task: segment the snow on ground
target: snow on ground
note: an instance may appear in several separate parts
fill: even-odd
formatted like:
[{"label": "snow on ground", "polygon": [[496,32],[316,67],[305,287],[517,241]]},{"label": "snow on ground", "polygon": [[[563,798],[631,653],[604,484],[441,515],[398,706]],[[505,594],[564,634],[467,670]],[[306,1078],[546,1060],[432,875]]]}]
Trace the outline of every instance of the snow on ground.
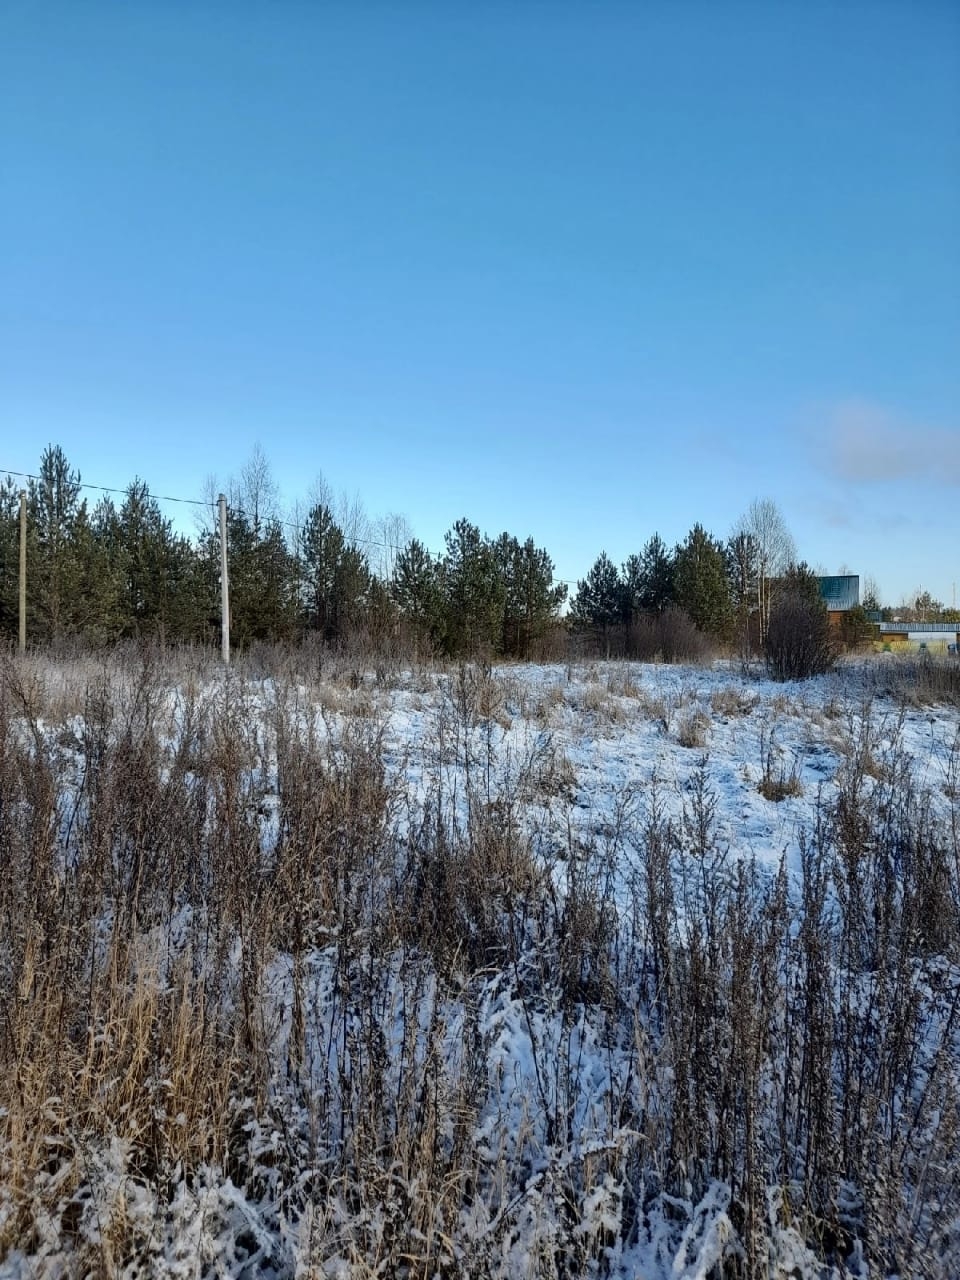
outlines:
[{"label": "snow on ground", "polygon": [[[563,801],[572,800],[575,821],[585,835],[614,831],[627,803],[648,808],[654,795],[664,818],[681,821],[695,771],[703,764],[714,799],[718,838],[734,855],[751,857],[773,870],[785,856],[789,871],[796,872],[800,833],[811,831],[818,801],[835,799],[838,773],[853,751],[868,751],[867,782],[900,752],[942,816],[948,814],[960,739],[960,709],[948,706],[904,707],[892,698],[874,695],[860,665],[805,682],[779,683],[726,663],[707,668],[624,663],[492,668],[491,716],[478,716],[471,740],[473,776],[492,774],[493,794],[532,757],[562,765]],[[437,676],[434,689],[417,680],[399,685],[382,704],[386,715],[385,752],[392,769],[402,770],[411,794],[422,801],[435,777],[438,736],[442,728],[437,695],[456,703],[458,676]],[[446,784],[463,795],[464,753],[461,748],[446,764]],[[781,800],[766,799],[759,787],[765,773],[787,784]],[[550,821],[549,795],[530,805],[530,819]]]},{"label": "snow on ground", "polygon": [[[903,761],[939,816],[948,818],[957,783],[960,708],[906,705],[875,694],[863,667],[854,664],[803,684],[780,684],[728,664],[705,668],[608,663],[477,668],[404,675],[392,685],[325,694],[264,680],[239,691],[267,726],[274,701],[293,696],[306,725],[331,738],[357,722],[382,735],[380,749],[388,773],[406,796],[408,822],[438,793],[463,821],[478,795],[493,805],[505,793],[522,799],[520,818],[564,890],[563,868],[576,845],[610,844],[613,900],[626,905],[641,846],[641,827],[654,813],[677,826],[689,819],[698,786],[707,795],[717,844],[773,873],[784,861],[789,876],[798,875],[801,838],[814,827],[818,804],[836,798],[840,772],[858,760],[867,786]],[[478,1114],[463,1113],[478,1170],[490,1172],[484,1196],[465,1194],[455,1220],[457,1244],[437,1265],[468,1276],[487,1239],[501,1241],[500,1275],[538,1274],[536,1252],[559,1233],[567,1164],[602,1170],[571,1209],[591,1275],[703,1278],[722,1257],[732,1232],[729,1188],[714,1182],[699,1202],[669,1202],[663,1220],[627,1232],[622,1165],[611,1154],[629,1146],[626,1101],[639,1110],[635,1044],[586,1017],[524,1000],[521,974],[488,975],[461,994],[441,993],[429,966],[410,976],[420,958],[400,954],[380,958],[375,983],[386,1086],[398,1099],[428,1076],[452,1102],[436,1141],[454,1146],[458,1098],[471,1096],[471,1070],[486,1075]],[[122,1138],[99,1154],[77,1228],[95,1239],[103,1205],[122,1197],[132,1233],[143,1223],[145,1271],[127,1274],[354,1276],[358,1233],[355,1208],[330,1193],[322,1206],[309,1202],[297,1221],[280,1218],[266,1191],[261,1205],[215,1170],[204,1170],[162,1210],[150,1189],[127,1178]],[[372,975],[339,972],[334,950],[317,946],[304,956],[305,1079],[315,1091],[334,1089],[325,1106],[347,1110],[356,1103],[335,1088],[350,1077],[361,1025],[349,1011],[348,985]],[[263,986],[278,1081],[289,1071],[293,981],[291,956],[281,952],[268,964]],[[771,1191],[767,1224],[782,1274],[823,1275]],[[14,1249],[0,1265],[3,1277],[71,1273],[51,1223],[42,1261]],[[373,1253],[401,1209],[387,1199],[368,1214],[360,1233]],[[276,837],[276,778],[266,766],[261,830],[267,845]],[[252,1159],[261,1160],[278,1137],[249,1122]],[[314,1227],[326,1242],[322,1263],[313,1264],[309,1242]],[[512,1171],[501,1197],[493,1185],[495,1169]],[[560,1116],[570,1128],[566,1143],[550,1127]],[[182,731],[175,697],[171,706],[171,735]],[[80,719],[67,728],[81,740]]]}]

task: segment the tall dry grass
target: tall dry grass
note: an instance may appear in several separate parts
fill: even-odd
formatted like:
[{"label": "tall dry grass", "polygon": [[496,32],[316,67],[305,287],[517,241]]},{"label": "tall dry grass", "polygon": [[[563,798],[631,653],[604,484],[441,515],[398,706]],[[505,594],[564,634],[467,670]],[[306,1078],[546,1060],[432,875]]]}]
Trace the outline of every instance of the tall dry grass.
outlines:
[{"label": "tall dry grass", "polygon": [[852,1275],[861,1255],[872,1269],[921,1276],[956,1275],[960,1205],[960,849],[895,751],[878,775],[864,743],[852,742],[833,799],[803,836],[799,880],[766,873],[720,840],[705,757],[677,822],[665,819],[655,775],[625,791],[611,821],[593,834],[556,816],[576,801],[569,784],[551,786],[558,757],[542,724],[524,757],[503,768],[497,750],[517,692],[486,667],[462,667],[443,675],[418,794],[386,751],[385,703],[350,703],[352,672],[322,694],[315,673],[291,669],[221,672],[204,660],[125,650],[89,663],[4,659],[0,710],[0,1266],[19,1258],[73,1274],[176,1275],[177,1240],[191,1242],[198,1275],[229,1264],[236,1274],[450,1276],[622,1274],[638,1254],[708,1270],[714,1220],[723,1242],[710,1274],[765,1276],[789,1248]]}]

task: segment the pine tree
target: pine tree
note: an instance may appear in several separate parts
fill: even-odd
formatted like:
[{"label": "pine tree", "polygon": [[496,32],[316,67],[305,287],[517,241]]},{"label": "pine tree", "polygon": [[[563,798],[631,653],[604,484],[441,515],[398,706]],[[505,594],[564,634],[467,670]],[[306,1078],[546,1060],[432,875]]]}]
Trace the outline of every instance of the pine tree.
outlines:
[{"label": "pine tree", "polygon": [[129,636],[155,636],[162,641],[192,639],[197,621],[196,610],[184,596],[192,587],[190,565],[192,550],[186,540],[174,535],[170,521],[165,518],[145,482],[135,479],[128,487],[119,512],[106,500],[97,506],[94,523],[100,539],[107,549],[118,583],[120,626],[123,634]]},{"label": "pine tree", "polygon": [[440,647],[444,639],[444,598],[441,567],[417,539],[411,539],[397,555],[390,587],[392,597],[413,634],[418,651],[422,645],[432,650]]},{"label": "pine tree", "polygon": [[370,592],[371,576],[365,555],[353,546],[345,546],[335,569],[332,602],[333,634],[338,641],[343,642],[359,627],[365,616]]},{"label": "pine tree", "polygon": [[85,502],[81,502],[78,507],[70,529],[70,571],[64,612],[65,630],[72,634],[84,636],[90,643],[102,643],[114,640],[121,634],[122,616],[120,604],[120,584],[106,548],[98,538]]},{"label": "pine tree", "polygon": [[643,609],[659,613],[676,602],[675,575],[674,557],[658,534],[654,533],[645,545],[641,554],[640,591],[640,604]]},{"label": "pine tree", "polygon": [[690,615],[698,629],[722,642],[729,638],[732,624],[732,612],[726,555],[723,544],[714,539],[698,522],[675,552],[675,579],[677,603]]},{"label": "pine tree", "polygon": [[446,643],[450,652],[462,654],[498,653],[502,643],[506,588],[493,547],[467,519],[459,519],[445,537],[446,552],[443,561],[443,580],[445,595]]},{"label": "pine tree", "polygon": [[335,639],[337,625],[336,612],[336,598],[338,569],[346,548],[343,533],[334,520],[330,507],[324,503],[317,503],[311,509],[307,517],[302,540],[303,576],[305,587],[305,613],[308,626],[319,633],[326,643]]},{"label": "pine tree", "polygon": [[42,455],[38,478],[28,483],[28,627],[38,639],[58,639],[69,634],[85,634],[94,639],[107,639],[116,634],[117,615],[116,586],[107,551],[97,537],[82,496],[80,474],[71,468],[60,446],[49,446]]},{"label": "pine tree", "polygon": [[12,477],[6,476],[0,486],[0,636],[11,637],[18,635],[19,614],[19,493]]},{"label": "pine tree", "polygon": [[729,538],[727,545],[727,559],[732,611],[741,654],[745,658],[749,658],[752,647],[752,628],[757,617],[757,603],[759,596],[759,587],[758,583],[760,562],[759,549],[753,534],[741,529]]},{"label": "pine tree", "polygon": [[42,455],[38,479],[29,481],[28,514],[28,561],[31,568],[29,597],[30,629],[44,638],[58,638],[70,629],[69,609],[71,600],[76,601],[79,574],[72,534],[80,508],[80,474],[71,469],[60,446],[48,446]]},{"label": "pine tree", "polygon": [[262,532],[255,549],[255,576],[257,595],[257,633],[259,637],[279,640],[290,639],[297,628],[297,597],[294,559],[287,545],[279,519],[271,516],[262,526]]},{"label": "pine tree", "polygon": [[623,588],[617,569],[605,552],[601,552],[585,579],[578,581],[577,590],[571,603],[571,618],[578,627],[594,632],[600,638],[605,652],[609,656],[612,631],[620,623],[622,616]]},{"label": "pine tree", "polygon": [[[231,639],[241,647],[255,640],[277,639],[293,634],[297,620],[296,575],[294,559],[285,541],[279,520],[272,516],[261,522],[258,531],[249,517],[232,507],[227,512],[227,535]],[[218,632],[219,563],[220,551],[218,534],[210,530],[202,539],[200,572],[187,575],[208,607],[205,631],[209,640]]]},{"label": "pine tree", "polygon": [[549,627],[559,620],[559,611],[567,595],[566,585],[553,582],[553,563],[546,551],[536,547],[531,537],[522,544],[514,537],[504,532],[494,545],[494,553],[504,585],[504,599],[502,652],[525,659],[530,656],[532,646],[543,637]]},{"label": "pine tree", "polygon": [[645,607],[643,602],[644,590],[644,577],[642,556],[632,553],[624,563],[620,572],[622,597],[622,620],[627,627],[631,626]]}]

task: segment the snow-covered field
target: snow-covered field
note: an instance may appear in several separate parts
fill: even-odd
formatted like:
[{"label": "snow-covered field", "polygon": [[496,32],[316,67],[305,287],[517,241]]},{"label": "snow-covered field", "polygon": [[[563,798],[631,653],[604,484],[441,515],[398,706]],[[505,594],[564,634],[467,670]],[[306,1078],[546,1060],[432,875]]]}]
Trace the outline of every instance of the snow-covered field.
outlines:
[{"label": "snow-covered field", "polygon": [[[946,818],[958,766],[960,713],[955,705],[905,705],[902,699],[877,695],[870,664],[853,663],[828,676],[807,682],[777,683],[755,672],[745,676],[735,663],[699,668],[628,663],[601,663],[575,666],[517,666],[493,670],[488,692],[482,676],[468,670],[464,692],[455,673],[430,682],[430,691],[399,687],[386,700],[386,757],[402,770],[405,782],[421,799],[434,776],[440,691],[453,706],[479,702],[472,714],[483,721],[470,744],[474,765],[491,750],[495,788],[504,786],[532,755],[561,761],[564,774],[563,832],[569,818],[586,836],[607,833],[618,821],[626,800],[648,805],[654,785],[664,816],[679,822],[690,794],[692,778],[705,758],[706,776],[716,804],[716,837],[738,855],[754,858],[773,871],[784,857],[791,873],[797,872],[798,833],[812,829],[818,800],[835,801],[841,772],[852,752],[868,750],[879,770],[896,752],[908,759],[915,782],[928,791],[937,812]],[[758,788],[765,774],[796,780],[795,792],[772,804]],[[464,794],[462,752],[448,769],[447,786]],[[549,825],[549,804],[544,800],[529,811],[538,826]]]},{"label": "snow-covered field", "polygon": [[615,664],[452,668],[340,681],[156,667],[127,658],[113,665],[7,664],[0,741],[0,930],[0,1276],[601,1276],[624,1277],[958,1275],[960,1264],[960,708],[890,693],[875,664],[853,664],[806,684],[777,684],[737,668]]}]

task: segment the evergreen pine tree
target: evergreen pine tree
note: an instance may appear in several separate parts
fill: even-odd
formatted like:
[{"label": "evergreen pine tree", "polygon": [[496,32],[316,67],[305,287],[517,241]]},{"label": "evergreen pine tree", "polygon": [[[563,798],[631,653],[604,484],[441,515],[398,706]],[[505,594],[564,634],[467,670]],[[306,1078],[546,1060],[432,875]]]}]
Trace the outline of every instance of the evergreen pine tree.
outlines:
[{"label": "evergreen pine tree", "polygon": [[6,476],[0,486],[0,636],[12,638],[18,634],[19,612],[19,492],[12,477]]},{"label": "evergreen pine tree", "polygon": [[633,623],[645,607],[643,602],[644,590],[643,558],[636,554],[631,554],[624,563],[621,570],[622,610],[622,621],[627,628]]},{"label": "evergreen pine tree", "polygon": [[536,547],[531,537],[522,544],[512,535],[504,532],[494,545],[494,553],[504,585],[504,602],[502,652],[526,660],[530,655],[532,646],[543,637],[549,627],[558,621],[559,611],[567,595],[566,585],[553,582],[553,563],[546,550]]},{"label": "evergreen pine tree", "polygon": [[675,575],[674,557],[658,534],[654,533],[645,545],[641,554],[640,586],[640,604],[643,609],[659,613],[676,602]]},{"label": "evergreen pine tree", "polygon": [[405,622],[412,632],[418,650],[424,646],[432,650],[440,647],[444,639],[444,600],[440,567],[418,539],[411,539],[396,556],[390,587],[391,594]]},{"label": "evergreen pine tree", "polygon": [[727,558],[732,612],[741,653],[744,658],[749,658],[752,646],[752,629],[756,616],[759,593],[759,550],[755,538],[750,532],[740,529],[727,542]]},{"label": "evergreen pine tree", "polygon": [[723,544],[714,539],[698,522],[675,552],[675,583],[677,603],[690,615],[698,629],[723,642],[730,637],[732,614],[727,561]]},{"label": "evergreen pine tree", "polygon": [[43,639],[58,638],[70,630],[69,603],[76,600],[79,573],[72,535],[80,507],[80,474],[71,469],[60,446],[48,446],[41,458],[38,479],[30,479],[28,491],[28,561],[30,565],[30,584],[28,588],[28,624],[32,633]]},{"label": "evergreen pine tree", "polygon": [[71,468],[60,446],[49,446],[42,455],[38,478],[28,484],[28,628],[37,639],[57,639],[70,634],[86,634],[92,639],[106,639],[116,634],[117,615],[116,581],[112,573],[108,553],[96,534],[81,493],[80,474]]},{"label": "evergreen pine tree", "polygon": [[443,562],[443,579],[445,592],[446,640],[451,652],[465,654],[498,653],[502,643],[505,600],[505,584],[493,547],[467,519],[459,519],[445,537],[446,551]]},{"label": "evergreen pine tree", "polygon": [[371,576],[365,555],[354,546],[345,546],[335,568],[332,601],[333,629],[335,638],[341,642],[346,641],[364,620],[369,599]]},{"label": "evergreen pine tree", "polygon": [[601,552],[585,579],[578,581],[577,590],[571,603],[571,618],[578,627],[591,631],[598,636],[608,657],[613,630],[621,622],[623,602],[623,586],[616,567],[605,552]]},{"label": "evergreen pine tree", "polygon": [[326,643],[332,641],[336,635],[337,621],[336,593],[338,568],[345,551],[345,542],[342,531],[335,522],[329,506],[324,503],[316,503],[308,514],[303,534],[303,577],[305,593],[305,613],[308,626],[319,633]]}]

